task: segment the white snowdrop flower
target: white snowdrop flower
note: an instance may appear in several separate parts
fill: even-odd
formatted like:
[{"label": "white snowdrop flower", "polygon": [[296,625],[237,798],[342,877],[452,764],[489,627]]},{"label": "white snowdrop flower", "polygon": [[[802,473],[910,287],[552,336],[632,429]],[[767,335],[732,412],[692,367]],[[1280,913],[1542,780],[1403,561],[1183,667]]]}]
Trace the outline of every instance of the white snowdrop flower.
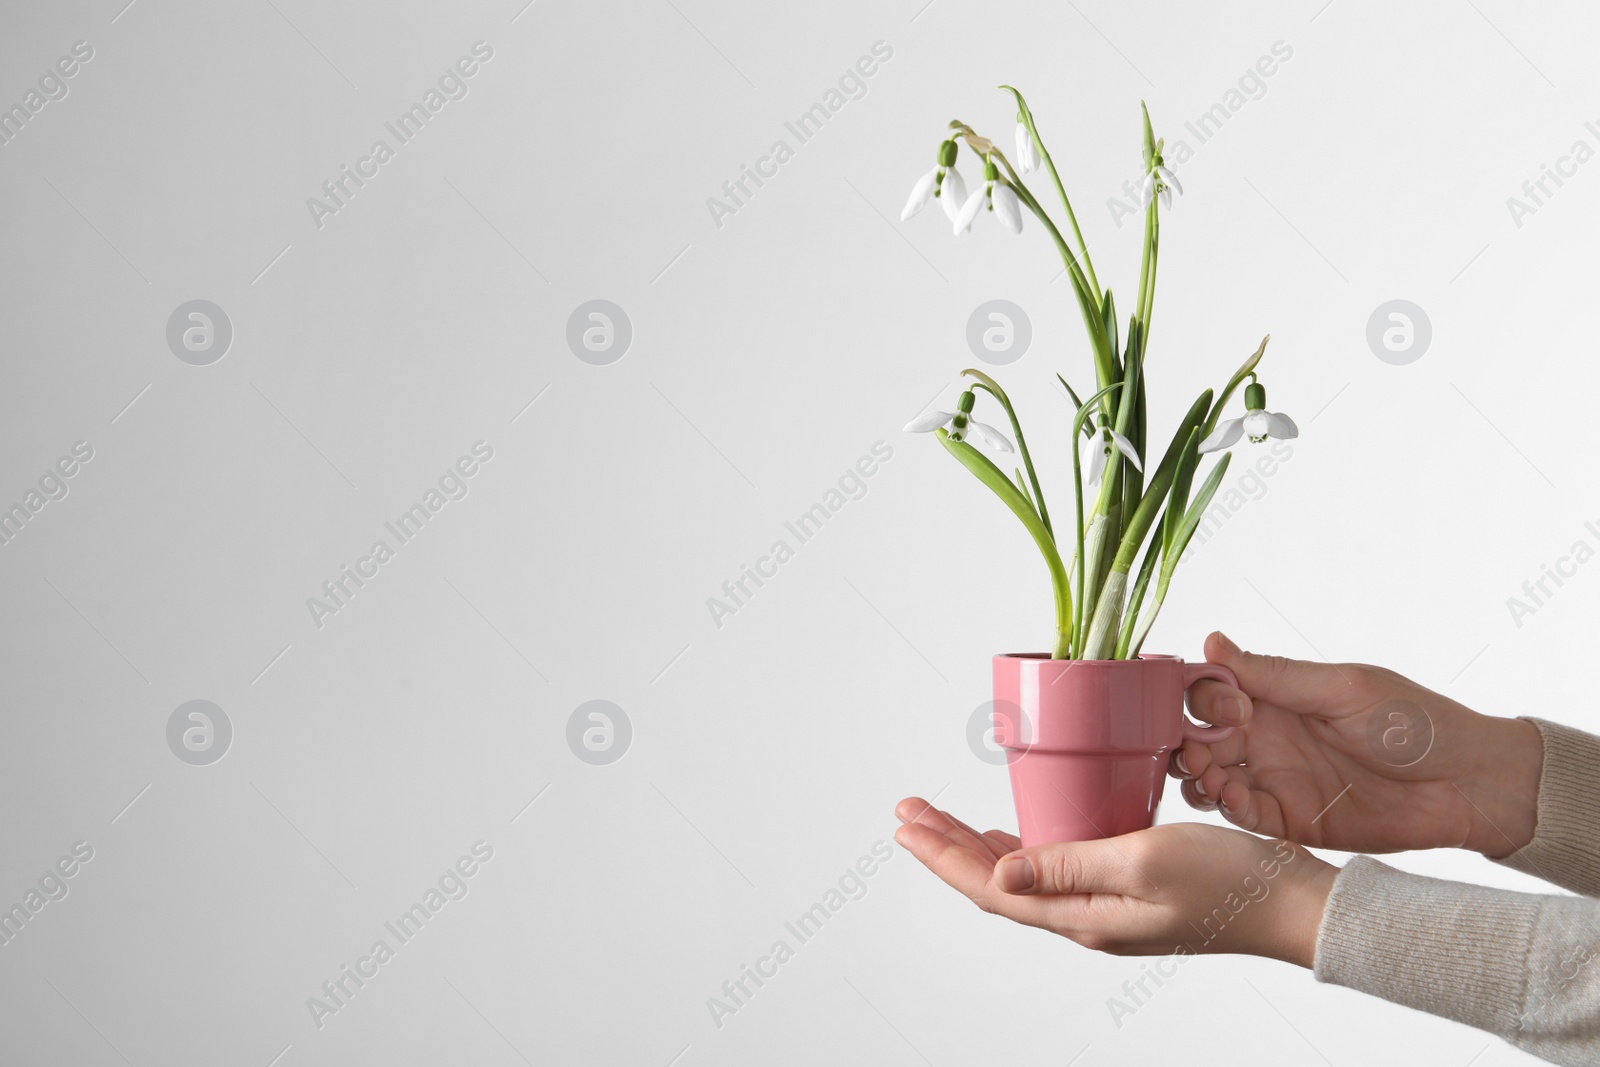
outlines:
[{"label": "white snowdrop flower", "polygon": [[1172,191],[1182,195],[1184,191],[1174,172],[1158,161],[1151,172],[1146,175],[1141,187],[1141,206],[1147,208],[1153,199],[1159,194],[1164,209],[1170,210],[1172,203]]},{"label": "white snowdrop flower", "polygon": [[969,389],[960,395],[957,412],[931,411],[906,424],[904,431],[921,433],[930,432],[949,425],[949,438],[961,442],[970,433],[990,447],[1003,452],[1012,452],[1015,448],[1006,436],[991,426],[972,419],[970,414],[975,404],[975,393]]},{"label": "white snowdrop flower", "polygon": [[1246,435],[1252,443],[1261,443],[1270,438],[1286,440],[1298,437],[1298,428],[1291,418],[1284,414],[1265,411],[1265,388],[1253,380],[1245,389],[1246,414],[1241,417],[1224,421],[1199,445],[1199,451],[1203,453],[1229,448]]},{"label": "white snowdrop flower", "polygon": [[967,199],[954,220],[954,232],[958,235],[969,230],[973,222],[985,207],[989,207],[1000,222],[1013,233],[1021,233],[1022,221],[1020,204],[1015,192],[1010,186],[999,180],[998,168],[991,160],[985,163],[985,180],[983,188],[974,191]]},{"label": "white snowdrop flower", "polygon": [[930,199],[938,199],[949,219],[954,221],[967,198],[965,183],[955,166],[958,148],[954,139],[941,142],[936,166],[924,174],[916,183],[901,214],[901,221],[908,220],[920,212]]},{"label": "white snowdrop flower", "polygon": [[1142,471],[1142,463],[1132,443],[1123,435],[1107,427],[1102,427],[1096,437],[1090,459],[1087,485],[1092,487],[1098,485],[1106,468],[1108,460],[1114,452],[1120,453],[1130,461],[1136,470]]},{"label": "white snowdrop flower", "polygon": [[1017,166],[1021,173],[1030,173],[1041,166],[1042,160],[1038,146],[1026,123],[1019,118],[1015,131]]}]

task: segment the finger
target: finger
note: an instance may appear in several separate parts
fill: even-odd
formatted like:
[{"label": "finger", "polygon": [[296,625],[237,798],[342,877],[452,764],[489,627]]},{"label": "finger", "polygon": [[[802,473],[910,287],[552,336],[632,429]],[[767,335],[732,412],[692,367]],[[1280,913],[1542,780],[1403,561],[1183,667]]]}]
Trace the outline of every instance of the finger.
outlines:
[{"label": "finger", "polygon": [[1341,671],[1338,665],[1311,662],[1245,652],[1219,631],[1211,633],[1204,645],[1207,661],[1229,667],[1237,677],[1244,691],[1257,701],[1265,701],[1295,712],[1323,714],[1339,711],[1350,685],[1349,672]]},{"label": "finger", "polygon": [[1002,846],[1004,850],[1001,855],[1018,850],[1022,847],[1020,838],[1015,835],[996,829],[986,831],[983,836]]},{"label": "finger", "polygon": [[1106,893],[1124,894],[1145,883],[1144,879],[1113,839],[1044,845],[1017,851],[1001,859],[994,867],[994,882],[997,888],[1010,895],[1084,894]]},{"label": "finger", "polygon": [[1217,806],[1215,799],[1206,796],[1198,779],[1183,782],[1180,791],[1186,802],[1192,807],[1200,811],[1207,812],[1216,810]]},{"label": "finger", "polygon": [[919,798],[909,798],[897,806],[897,814],[904,821],[927,827],[946,836],[954,843],[994,858],[1004,855],[1007,849],[996,852],[994,843],[985,838],[962,821]]},{"label": "finger", "polygon": [[[1191,744],[1204,751],[1209,762],[1224,766],[1232,766],[1246,761],[1249,735],[1249,730],[1236,730],[1234,733],[1218,742],[1210,743],[1200,740],[1186,742],[1186,747]],[[1187,765],[1193,770],[1195,766],[1194,760],[1188,760]]]},{"label": "finger", "polygon": [[1168,774],[1173,777],[1186,780],[1198,777],[1211,763],[1210,746],[1197,742],[1185,742],[1173,750],[1168,766]]},{"label": "finger", "polygon": [[1244,762],[1246,739],[1245,734],[1237,732],[1219,742],[1210,744],[1197,740],[1187,741],[1174,750],[1167,771],[1173,778],[1190,779],[1200,777],[1209,766],[1235,766]]},{"label": "finger", "polygon": [[895,809],[897,817],[904,823],[911,823],[917,821],[918,816],[924,812],[933,808],[930,802],[920,797],[914,796],[906,798],[899,802]]},{"label": "finger", "polygon": [[967,896],[986,910],[991,910],[984,892],[993,870],[993,862],[987,855],[957,844],[944,835],[916,821],[901,826],[895,833],[896,841],[943,881]]},{"label": "finger", "polygon": [[1217,726],[1241,726],[1249,722],[1253,712],[1253,706],[1248,694],[1217,680],[1201,679],[1190,686],[1186,693],[1189,712],[1197,720]]},{"label": "finger", "polygon": [[968,824],[948,812],[943,812],[959,829],[969,836],[976,842],[989,849],[997,859],[1020,846],[1020,844],[1007,847],[991,838],[988,834],[981,834]]},{"label": "finger", "polygon": [[895,833],[896,841],[943,881],[965,895],[982,910],[1033,926],[1050,929],[1051,909],[1060,905],[1060,898],[1008,895],[997,890],[993,883],[994,862],[968,848],[955,844],[947,837],[919,823],[911,822],[900,827]]},{"label": "finger", "polygon": [[1241,772],[1239,777],[1232,777],[1221,787],[1218,808],[1228,822],[1245,830],[1275,836],[1283,834],[1284,830],[1281,810],[1275,797],[1268,793],[1250,788],[1250,783]]},{"label": "finger", "polygon": [[1220,803],[1223,788],[1229,782],[1232,769],[1212,765],[1201,775],[1195,780],[1199,793],[1214,807]]}]

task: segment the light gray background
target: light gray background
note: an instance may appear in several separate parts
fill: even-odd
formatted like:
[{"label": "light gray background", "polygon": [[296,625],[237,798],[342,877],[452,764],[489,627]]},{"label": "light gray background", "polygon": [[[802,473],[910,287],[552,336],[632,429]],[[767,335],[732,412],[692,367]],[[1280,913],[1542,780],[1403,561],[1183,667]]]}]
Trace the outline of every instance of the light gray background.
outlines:
[{"label": "light gray background", "polygon": [[[1105,283],[1131,294],[1140,234],[1113,224],[1104,201],[1137,172],[1141,97],[1171,144],[1279,40],[1294,54],[1179,172],[1189,192],[1166,219],[1152,351],[1152,417],[1164,425],[1272,332],[1263,380],[1304,431],[1289,460],[1184,567],[1149,647],[1194,657],[1211,627],[1289,656],[1379,661],[1496,714],[1540,713],[1597,730],[1591,659],[1600,565],[1587,565],[1519,627],[1505,603],[1599,521],[1589,423],[1597,377],[1588,322],[1600,163],[1588,163],[1519,227],[1505,202],[1600,119],[1593,10],[1577,3],[978,4],[949,0],[775,6],[674,0],[618,4],[115,0],[4,6],[0,102],[10,106],[80,39],[95,56],[0,154],[1,500],[8,507],[80,439],[95,456],[0,554],[5,613],[0,898],[9,906],[80,839],[95,856],[0,954],[4,1062],[93,1064],[608,1063],[1412,1063],[1506,1065],[1527,1059],[1480,1033],[1337,990],[1276,962],[1199,959],[1118,1029],[1105,1002],[1142,967],[982,915],[897,850],[853,900],[720,1029],[705,1004],[893,829],[892,803],[917,791],[983,825],[1013,826],[1006,776],[968,750],[965,723],[987,694],[990,652],[1045,646],[1050,610],[1044,570],[1015,522],[929,440],[897,433],[930,400],[949,407],[972,308],[1003,297],[1030,313],[1033,348],[1004,371],[1062,513],[1069,510],[1058,368],[1085,382],[1089,358],[1058,262],[1033,221],[1019,239],[984,221],[958,242],[935,209],[903,225],[898,210],[952,116],[1010,142],[1013,111],[995,84],[1023,87],[1068,178]],[[479,839],[495,854],[427,928],[319,1030],[305,1004]],[[305,203],[480,39],[495,51],[456,99],[319,230]],[[479,439],[495,454],[422,533],[319,630],[305,605]],[[705,604],[881,439],[894,457],[743,609],[716,628]],[[635,336],[619,363],[587,365],[564,342],[568,315],[592,298],[625,308]],[[235,338],[219,363],[192,367],[167,348],[167,316],[192,298],[224,308]],[[1364,339],[1374,307],[1410,299],[1432,319],[1432,347],[1408,367],[1380,362]],[[592,698],[625,708],[634,736],[621,761],[592,767],[567,748],[568,716]],[[167,748],[168,716],[195,698],[221,705],[235,733],[221,761],[192,767]],[[804,146],[784,130],[880,40],[893,58]],[[796,155],[720,228],[705,203],[781,137]],[[1409,869],[1532,891],[1538,884],[1467,855],[1397,856]],[[1163,818],[1210,820],[1169,797]]]}]

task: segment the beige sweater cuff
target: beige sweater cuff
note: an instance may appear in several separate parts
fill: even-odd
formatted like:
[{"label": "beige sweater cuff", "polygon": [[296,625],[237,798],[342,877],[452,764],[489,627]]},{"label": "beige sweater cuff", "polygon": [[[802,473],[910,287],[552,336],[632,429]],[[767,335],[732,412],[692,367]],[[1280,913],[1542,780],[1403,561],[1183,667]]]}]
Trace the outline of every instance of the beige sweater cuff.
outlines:
[{"label": "beige sweater cuff", "polygon": [[1496,862],[1581,894],[1600,897],[1600,738],[1560,724],[1529,717],[1541,733],[1544,745],[1543,764],[1537,802],[1537,822],[1533,840],[1524,848]]},{"label": "beige sweater cuff", "polygon": [[[1342,869],[1328,899],[1316,950],[1314,970],[1317,980],[1341,985],[1426,1012],[1500,1033],[1516,1029],[1527,987],[1526,952],[1538,914],[1539,898],[1404,873],[1366,856],[1357,856]],[[1491,960],[1475,947],[1498,946],[1513,959]]]}]

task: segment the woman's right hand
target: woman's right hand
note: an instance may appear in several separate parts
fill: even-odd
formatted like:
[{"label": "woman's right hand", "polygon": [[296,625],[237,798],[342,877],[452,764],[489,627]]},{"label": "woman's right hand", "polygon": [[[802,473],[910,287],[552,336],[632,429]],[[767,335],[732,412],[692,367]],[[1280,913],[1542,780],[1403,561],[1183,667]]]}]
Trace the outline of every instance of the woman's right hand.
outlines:
[{"label": "woman's right hand", "polygon": [[1207,660],[1232,669],[1244,691],[1210,680],[1197,681],[1188,692],[1193,717],[1220,726],[1239,726],[1232,736],[1214,744],[1188,740],[1174,755],[1169,774],[1182,778],[1184,799],[1200,810],[1218,809],[1239,828],[1308,845],[1352,852],[1385,852],[1458,846],[1501,858],[1526,845],[1533,835],[1544,744],[1530,721],[1487,717],[1387,670],[1360,664],[1323,664],[1243,652],[1221,633],[1212,633],[1205,645]]}]

